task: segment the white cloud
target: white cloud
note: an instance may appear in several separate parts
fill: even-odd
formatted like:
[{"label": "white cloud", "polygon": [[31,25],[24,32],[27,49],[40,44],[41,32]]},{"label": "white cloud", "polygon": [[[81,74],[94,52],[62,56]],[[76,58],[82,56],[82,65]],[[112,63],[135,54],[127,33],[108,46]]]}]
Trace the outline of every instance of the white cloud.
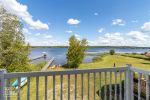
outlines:
[{"label": "white cloud", "polygon": [[119,46],[127,44],[126,43],[126,42],[122,35],[120,35],[122,34],[117,32],[115,33],[107,33],[102,36],[98,37],[99,38],[93,41],[90,41],[91,45],[102,45],[106,46],[107,45],[112,46],[116,46],[114,45]]},{"label": "white cloud", "polygon": [[116,19],[112,20],[112,25],[124,26],[125,25],[125,21],[124,21],[121,19]]},{"label": "white cloud", "polygon": [[49,39],[53,37],[52,35],[45,35],[44,38]]},{"label": "white cloud", "polygon": [[26,22],[31,28],[36,29],[49,29],[49,26],[48,25],[44,23],[39,20],[33,20],[33,16],[28,12],[28,7],[27,6],[20,3],[15,0],[0,0],[0,2],[7,11],[17,16]]},{"label": "white cloud", "polygon": [[81,22],[77,19],[69,18],[71,19],[68,19],[67,23],[71,25],[76,25],[80,23]]},{"label": "white cloud", "polygon": [[25,34],[29,34],[30,35],[31,34],[27,28],[23,28],[23,33]]},{"label": "white cloud", "polygon": [[142,29],[142,30],[146,31],[150,31],[150,22],[148,22],[144,23],[145,24],[141,27]]},{"label": "white cloud", "polygon": [[81,36],[77,34],[74,34],[75,37],[79,40],[81,40]]},{"label": "white cloud", "polygon": [[97,31],[100,33],[102,33],[104,30],[104,28],[101,28]]},{"label": "white cloud", "polygon": [[35,36],[40,36],[42,34],[40,33],[36,33]]},{"label": "white cloud", "polygon": [[134,23],[138,23],[138,20],[133,20],[130,22]]},{"label": "white cloud", "polygon": [[[37,33],[34,35],[38,37],[37,38],[43,39],[45,42],[46,40],[45,39],[51,39],[53,36],[49,34],[45,33],[40,34],[42,33]],[[40,37],[39,38],[39,36],[40,36]]]},{"label": "white cloud", "polygon": [[97,16],[100,14],[96,12],[95,11],[94,15]]},{"label": "white cloud", "polygon": [[30,38],[26,39],[26,43],[30,43],[30,45],[35,46],[64,46],[68,45],[68,42],[66,41],[57,40],[56,38],[49,34],[43,33],[44,34],[40,34],[40,40],[39,37],[33,36],[35,35],[28,37]]},{"label": "white cloud", "polygon": [[33,46],[67,46],[69,44],[66,42],[62,42],[57,40],[53,38],[50,39],[45,41],[36,39],[36,42],[34,38],[34,40],[27,40],[26,43],[27,41]]},{"label": "white cloud", "polygon": [[97,39],[93,40],[87,40],[89,41],[89,45],[102,46],[148,46],[149,48],[150,44],[150,41],[149,43],[150,37],[149,35],[146,35],[149,33],[145,33],[140,31],[129,31],[131,32],[123,33],[116,32],[114,33],[105,33],[105,34],[98,37]]},{"label": "white cloud", "polygon": [[104,39],[102,40],[106,40],[111,43],[118,43],[123,42],[124,39],[123,38],[121,35],[121,33],[116,33],[118,32],[114,33],[107,33],[104,35]]},{"label": "white cloud", "polygon": [[74,31],[69,30],[67,31],[65,32],[67,33],[72,33]]},{"label": "white cloud", "polygon": [[146,38],[149,37],[142,32],[138,31],[132,31],[127,34],[127,35],[131,37],[133,40],[138,41],[146,41]]}]

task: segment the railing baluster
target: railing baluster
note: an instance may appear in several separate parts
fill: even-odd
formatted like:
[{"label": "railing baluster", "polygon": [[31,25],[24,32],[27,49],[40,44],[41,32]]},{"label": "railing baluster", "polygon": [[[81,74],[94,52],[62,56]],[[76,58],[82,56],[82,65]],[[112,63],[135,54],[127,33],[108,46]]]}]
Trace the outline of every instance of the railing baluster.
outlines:
[{"label": "railing baluster", "polygon": [[122,100],[122,72],[120,70],[120,100]]},{"label": "railing baluster", "polygon": [[90,73],[88,73],[88,95],[87,93],[88,96],[88,100],[90,100]]},{"label": "railing baluster", "polygon": [[125,83],[126,87],[126,96],[125,94],[126,100],[132,100],[131,95],[131,65],[127,64],[128,71],[127,69],[125,73],[127,74],[125,74],[126,76],[126,85]]},{"label": "railing baluster", "polygon": [[6,100],[6,95],[5,91],[6,85],[6,79],[4,77],[5,75],[3,74],[6,74],[6,70],[0,70],[0,100]]},{"label": "railing baluster", "polygon": [[39,100],[38,95],[39,97],[39,76],[37,76],[36,79],[36,100]]},{"label": "railing baluster", "polygon": [[126,72],[124,72],[124,100],[126,100]]},{"label": "railing baluster", "polygon": [[77,94],[76,95],[77,91],[77,74],[75,74],[75,80],[74,81],[75,85],[74,89],[75,87],[75,99],[73,100],[76,100]]},{"label": "railing baluster", "polygon": [[96,73],[95,72],[93,73],[94,79],[94,100],[96,99],[95,96],[95,89],[96,91],[95,85],[95,81]]},{"label": "railing baluster", "polygon": [[99,100],[101,100],[101,72],[99,72]]},{"label": "railing baluster", "polygon": [[150,76],[146,75],[146,100],[149,100],[149,77]]},{"label": "railing baluster", "polygon": [[133,72],[131,70],[131,100],[134,100],[134,89],[133,76]]},{"label": "railing baluster", "polygon": [[53,75],[53,100],[55,100],[55,75]]},{"label": "railing baluster", "polygon": [[30,100],[30,77],[28,77],[27,80],[27,100]]},{"label": "railing baluster", "polygon": [[60,80],[60,100],[63,100],[63,75],[61,75]]},{"label": "railing baluster", "polygon": [[107,100],[107,86],[106,88],[107,84],[107,72],[105,72],[105,80],[104,93],[104,100]]},{"label": "railing baluster", "polygon": [[47,97],[47,82],[48,84],[47,80],[47,76],[45,76],[45,100],[49,99]]},{"label": "railing baluster", "polygon": [[10,79],[8,79],[8,90],[7,88],[8,91],[7,100],[10,100]]},{"label": "railing baluster", "polygon": [[115,100],[117,100],[117,72],[115,70]]},{"label": "railing baluster", "polygon": [[138,77],[138,100],[141,100],[141,91],[140,87],[142,86],[140,86],[141,80],[140,82],[141,78],[140,80],[141,76],[141,74],[139,72]]},{"label": "railing baluster", "polygon": [[20,93],[21,95],[20,90],[21,78],[19,76],[18,81],[18,100],[20,100]]},{"label": "railing baluster", "polygon": [[81,75],[81,99],[83,100],[83,72]]},{"label": "railing baluster", "polygon": [[70,74],[68,74],[68,100],[70,100]]},{"label": "railing baluster", "polygon": [[109,89],[110,97],[109,95],[110,99],[111,100],[112,100],[112,72],[110,72],[110,80]]}]

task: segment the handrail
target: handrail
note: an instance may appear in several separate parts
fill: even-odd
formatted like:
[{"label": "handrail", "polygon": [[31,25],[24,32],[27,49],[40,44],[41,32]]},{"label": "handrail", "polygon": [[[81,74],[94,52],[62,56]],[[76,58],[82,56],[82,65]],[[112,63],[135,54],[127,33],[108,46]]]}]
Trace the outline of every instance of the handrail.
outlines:
[{"label": "handrail", "polygon": [[93,69],[77,69],[71,70],[57,71],[52,71],[38,72],[20,72],[10,73],[4,74],[4,78],[6,79],[20,77],[27,77],[42,76],[47,76],[60,75],[75,74],[89,73],[100,72],[106,72],[110,71],[108,72],[115,71],[119,71],[117,70],[122,71],[124,71],[130,68],[126,67],[118,67],[116,68],[107,68]]},{"label": "handrail", "polygon": [[150,69],[149,71],[137,68],[133,67],[131,67],[130,70],[134,72],[137,72],[143,74],[150,75]]}]

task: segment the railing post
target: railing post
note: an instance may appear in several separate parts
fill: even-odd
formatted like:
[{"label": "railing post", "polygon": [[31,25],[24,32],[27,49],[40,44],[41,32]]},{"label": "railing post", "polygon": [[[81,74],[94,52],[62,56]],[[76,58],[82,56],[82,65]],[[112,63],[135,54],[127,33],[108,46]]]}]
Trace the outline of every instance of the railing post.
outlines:
[{"label": "railing post", "polygon": [[132,90],[131,87],[132,87],[131,82],[132,81],[131,76],[131,69],[130,71],[131,66],[132,65],[128,64],[125,66],[128,67],[128,68],[125,73],[125,96],[126,100],[132,100],[131,91]]},{"label": "railing post", "polygon": [[0,72],[0,100],[6,100],[5,95],[6,81],[5,83],[4,75],[6,72],[6,70],[5,69],[1,69]]}]

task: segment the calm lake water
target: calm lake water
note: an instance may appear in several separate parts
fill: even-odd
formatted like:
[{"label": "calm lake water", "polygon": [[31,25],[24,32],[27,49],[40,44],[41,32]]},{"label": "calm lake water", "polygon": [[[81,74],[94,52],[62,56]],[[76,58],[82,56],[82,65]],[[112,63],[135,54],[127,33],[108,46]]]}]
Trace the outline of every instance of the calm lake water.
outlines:
[{"label": "calm lake water", "polygon": [[[40,56],[43,55],[43,52],[47,52],[46,53],[49,58],[51,57],[55,57],[54,65],[55,64],[65,64],[66,62],[66,56],[67,48],[44,48],[40,47],[42,48],[32,48],[31,50],[31,54],[30,52],[29,58],[31,58],[32,59]],[[150,51],[150,48],[115,48],[115,51],[119,53],[134,53],[132,52],[137,53],[143,53],[149,51]],[[105,47],[103,48],[90,48],[86,51],[89,53],[98,53],[109,52],[109,50],[113,49],[109,47]],[[84,62],[91,62],[93,57],[94,56],[86,56],[84,60]]]}]

